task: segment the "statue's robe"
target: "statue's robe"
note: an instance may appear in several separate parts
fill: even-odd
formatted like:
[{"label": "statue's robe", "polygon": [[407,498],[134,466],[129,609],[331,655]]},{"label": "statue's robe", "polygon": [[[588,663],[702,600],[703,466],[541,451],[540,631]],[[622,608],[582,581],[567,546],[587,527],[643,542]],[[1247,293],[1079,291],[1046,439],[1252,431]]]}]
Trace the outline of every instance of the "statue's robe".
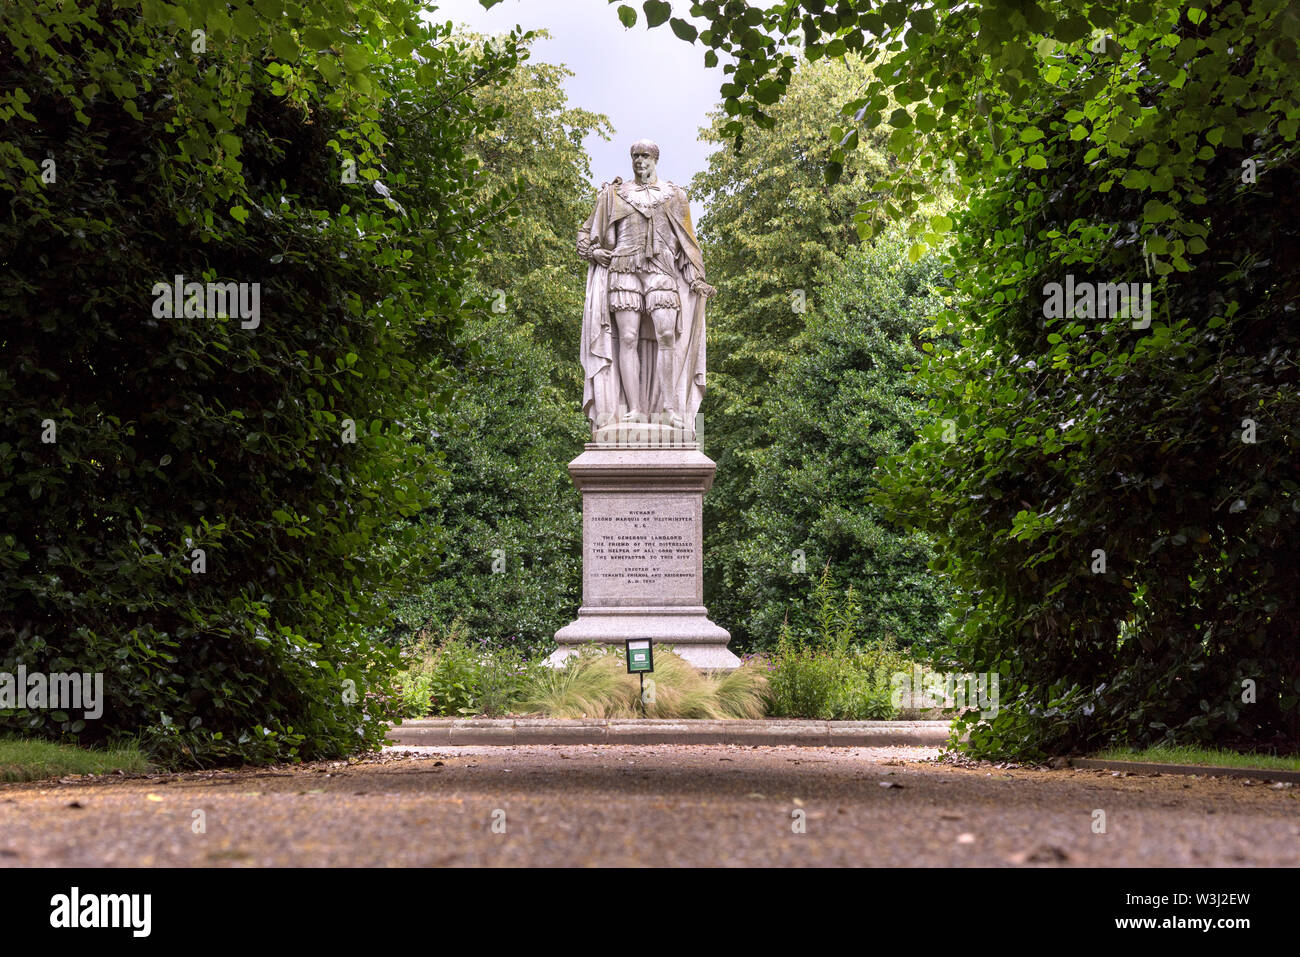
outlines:
[{"label": "statue's robe", "polygon": [[[657,343],[650,316],[642,315],[639,347],[641,394],[633,404],[623,392],[619,372],[620,341],[609,307],[609,268],[592,261],[589,265],[579,359],[584,370],[583,410],[596,430],[633,408],[652,411],[663,409],[656,373]],[[701,251],[692,226],[687,193],[669,181],[658,181],[672,193],[662,206],[679,245],[674,271],[681,305],[677,321],[677,353],[675,365],[674,408],[691,422],[699,407],[705,390],[705,297],[690,290],[692,280],[706,278]],[[627,217],[648,215],[621,196],[620,189],[633,188],[634,184],[617,182],[603,186],[592,214],[578,232],[579,250],[594,241],[611,252],[617,247],[617,224]]]}]

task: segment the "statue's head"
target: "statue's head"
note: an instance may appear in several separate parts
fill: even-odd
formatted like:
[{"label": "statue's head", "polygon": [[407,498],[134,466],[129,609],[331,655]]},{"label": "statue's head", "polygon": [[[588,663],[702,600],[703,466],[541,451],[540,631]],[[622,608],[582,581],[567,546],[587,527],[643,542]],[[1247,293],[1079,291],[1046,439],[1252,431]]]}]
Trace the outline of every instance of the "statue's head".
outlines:
[{"label": "statue's head", "polygon": [[632,144],[630,151],[634,173],[639,183],[648,183],[654,181],[656,177],[657,163],[660,153],[659,148],[653,141],[646,139],[641,139]]}]

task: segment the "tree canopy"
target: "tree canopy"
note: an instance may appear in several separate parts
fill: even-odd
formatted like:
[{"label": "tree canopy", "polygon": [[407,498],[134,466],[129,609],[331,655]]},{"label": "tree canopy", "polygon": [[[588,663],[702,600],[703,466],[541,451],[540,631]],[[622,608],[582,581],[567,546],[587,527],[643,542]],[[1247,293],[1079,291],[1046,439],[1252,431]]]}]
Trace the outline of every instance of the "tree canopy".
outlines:
[{"label": "tree canopy", "polygon": [[944,279],[935,256],[910,264],[905,240],[897,232],[849,251],[841,265],[822,278],[813,320],[787,346],[788,358],[772,381],[765,405],[771,442],[763,447],[744,445],[734,453],[750,467],[752,502],[736,520],[726,540],[714,533],[712,561],[723,567],[722,584],[709,595],[713,609],[756,646],[771,646],[787,621],[793,634],[809,641],[818,633],[812,580],[828,568],[839,589],[853,588],[859,607],[853,638],[862,644],[891,640],[924,657],[936,643],[949,609],[945,584],[926,568],[934,552],[926,534],[898,529],[884,509],[868,501],[878,484],[876,465],[881,458],[905,450],[914,439],[926,402],[910,372],[920,359],[922,334],[946,304]]}]

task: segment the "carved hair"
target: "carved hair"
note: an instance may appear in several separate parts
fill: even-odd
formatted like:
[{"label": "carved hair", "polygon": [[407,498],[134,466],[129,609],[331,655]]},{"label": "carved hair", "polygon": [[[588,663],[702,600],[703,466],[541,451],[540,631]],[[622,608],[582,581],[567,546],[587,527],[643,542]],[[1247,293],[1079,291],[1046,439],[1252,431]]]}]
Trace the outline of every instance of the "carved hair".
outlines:
[{"label": "carved hair", "polygon": [[644,147],[652,156],[657,162],[660,155],[660,150],[656,143],[648,139],[641,139],[632,144],[630,151],[630,155],[634,155],[639,147]]}]

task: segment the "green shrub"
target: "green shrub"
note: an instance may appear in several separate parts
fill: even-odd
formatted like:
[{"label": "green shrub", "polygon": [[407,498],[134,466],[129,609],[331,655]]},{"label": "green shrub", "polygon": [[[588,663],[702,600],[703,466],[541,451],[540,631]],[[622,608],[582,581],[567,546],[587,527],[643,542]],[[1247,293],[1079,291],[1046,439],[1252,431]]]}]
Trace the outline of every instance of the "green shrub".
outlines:
[{"label": "green shrub", "polygon": [[484,715],[498,715],[510,712],[525,690],[530,674],[541,666],[539,662],[530,662],[520,653],[511,649],[489,649],[484,643],[470,640],[460,619],[453,621],[439,642],[425,631],[408,651],[409,669],[396,677],[402,712],[406,717]]},{"label": "green shrub", "polygon": [[892,677],[896,672],[909,671],[914,663],[885,636],[860,646],[851,645],[852,636],[856,634],[860,607],[851,586],[840,599],[827,566],[814,590],[816,632],[810,639],[783,624],[774,654],[764,658],[768,673],[767,706],[772,716],[829,720],[879,720],[896,718],[900,712],[891,703]]},{"label": "green shrub", "polygon": [[890,679],[894,669],[870,662],[866,656],[853,652],[841,654],[829,649],[813,649],[791,645],[788,630],[783,629],[776,654],[770,661],[768,711],[772,716],[829,720],[882,720],[896,718],[899,712],[892,706]]},{"label": "green shrub", "polygon": [[408,670],[399,673],[396,679],[397,713],[403,718],[419,718],[432,714],[432,676],[413,670]]}]

